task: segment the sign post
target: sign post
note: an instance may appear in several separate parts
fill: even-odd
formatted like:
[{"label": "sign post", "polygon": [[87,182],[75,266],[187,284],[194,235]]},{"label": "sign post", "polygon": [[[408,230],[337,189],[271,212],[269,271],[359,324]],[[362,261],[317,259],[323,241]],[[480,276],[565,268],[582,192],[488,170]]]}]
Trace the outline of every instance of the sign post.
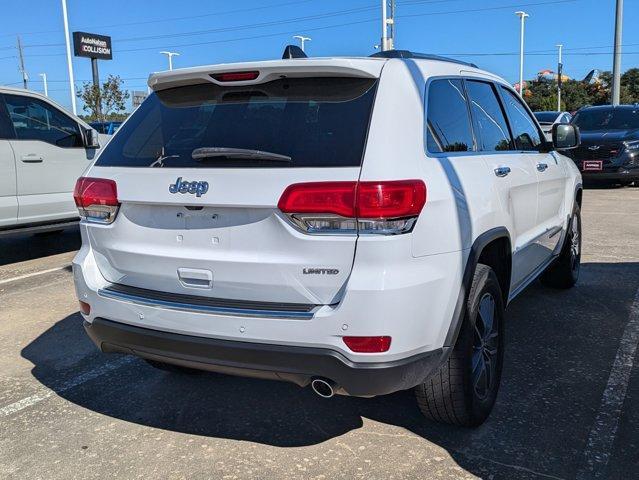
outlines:
[{"label": "sign post", "polygon": [[73,32],[74,54],[79,57],[85,57],[91,59],[93,83],[98,95],[97,102],[97,113],[99,118],[102,119],[99,76],[97,59],[112,60],[112,55],[111,38],[107,36],[83,32]]}]

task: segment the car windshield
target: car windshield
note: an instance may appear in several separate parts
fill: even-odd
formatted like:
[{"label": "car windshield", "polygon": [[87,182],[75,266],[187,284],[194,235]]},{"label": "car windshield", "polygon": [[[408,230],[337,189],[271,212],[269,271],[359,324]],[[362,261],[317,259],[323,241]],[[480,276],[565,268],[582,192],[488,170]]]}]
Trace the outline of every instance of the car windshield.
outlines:
[{"label": "car windshield", "polygon": [[244,86],[222,86],[211,83],[173,88],[152,93],[120,129],[117,136],[109,143],[97,162],[97,166],[186,168],[337,167],[357,166],[361,164],[377,82],[373,79],[353,78],[287,78],[260,84]]},{"label": "car windshield", "polygon": [[594,109],[579,111],[574,118],[573,123],[579,127],[581,131],[604,130],[626,130],[639,128],[639,108]]},{"label": "car windshield", "polygon": [[554,123],[557,118],[558,117],[560,112],[535,112],[534,115],[539,122],[542,123]]}]

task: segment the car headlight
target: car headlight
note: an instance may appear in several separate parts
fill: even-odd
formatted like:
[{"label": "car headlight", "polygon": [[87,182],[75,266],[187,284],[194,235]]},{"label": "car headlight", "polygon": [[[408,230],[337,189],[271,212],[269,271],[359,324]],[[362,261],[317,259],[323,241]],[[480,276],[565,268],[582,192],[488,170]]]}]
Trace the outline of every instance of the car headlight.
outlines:
[{"label": "car headlight", "polygon": [[635,141],[630,141],[624,142],[625,149],[632,152],[637,151],[639,150],[639,140],[633,140]]}]

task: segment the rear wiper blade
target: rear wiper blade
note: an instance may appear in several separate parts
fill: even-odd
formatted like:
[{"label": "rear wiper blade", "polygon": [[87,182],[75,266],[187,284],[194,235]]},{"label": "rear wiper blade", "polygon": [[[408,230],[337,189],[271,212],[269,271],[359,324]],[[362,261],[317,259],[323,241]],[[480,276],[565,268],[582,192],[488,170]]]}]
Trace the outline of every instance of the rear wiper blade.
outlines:
[{"label": "rear wiper blade", "polygon": [[202,147],[192,151],[191,156],[194,160],[199,161],[210,159],[223,158],[227,158],[243,160],[262,160],[282,162],[290,163],[293,159],[289,156],[264,151],[248,149],[220,147]]}]

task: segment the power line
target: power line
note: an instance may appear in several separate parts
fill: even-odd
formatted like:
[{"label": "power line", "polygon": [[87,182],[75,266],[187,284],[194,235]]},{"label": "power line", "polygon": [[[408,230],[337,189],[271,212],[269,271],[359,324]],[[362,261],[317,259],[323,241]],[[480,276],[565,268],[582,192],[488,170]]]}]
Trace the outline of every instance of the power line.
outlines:
[{"label": "power line", "polygon": [[[321,19],[344,15],[348,15],[376,10],[380,7],[376,4],[369,6],[333,11],[317,14],[278,20],[195,31],[156,35],[152,35],[115,39],[116,43],[125,42],[145,41],[147,40],[205,35],[211,34],[288,24],[303,21]],[[452,11],[427,12],[399,15],[398,18],[408,18],[424,16],[457,14],[462,13],[471,13],[514,8],[524,6],[539,6],[574,2],[579,0],[553,0],[555,1],[538,2],[471,9],[463,9]],[[447,3],[461,0],[406,0],[397,4],[404,5],[418,5],[442,3]],[[316,27],[315,29],[333,28],[377,21],[377,17],[360,21],[350,22],[322,27]],[[25,45],[25,47],[49,47],[64,46],[64,43],[50,43],[48,44],[41,44]],[[172,20],[173,19],[158,19],[153,21],[141,22],[132,22],[118,25],[133,25]],[[198,16],[178,17],[183,19],[192,18],[198,18],[204,16],[218,15],[218,13],[211,13]],[[258,36],[245,37],[249,39],[269,37],[273,34],[267,34]],[[251,9],[241,9],[241,11],[258,10],[267,7],[255,7]],[[300,2],[287,2],[276,6],[286,5]],[[44,54],[43,56],[53,56],[57,54]],[[16,48],[8,46],[2,49]],[[219,40],[211,43],[221,43]],[[281,34],[288,34],[291,32],[284,32]],[[227,41],[236,41],[234,38]],[[119,50],[123,51],[135,51],[133,50]],[[237,12],[236,10],[225,13]],[[154,49],[163,47],[152,47]],[[187,44],[191,46],[196,44]],[[175,45],[179,47],[183,45]]]}]

